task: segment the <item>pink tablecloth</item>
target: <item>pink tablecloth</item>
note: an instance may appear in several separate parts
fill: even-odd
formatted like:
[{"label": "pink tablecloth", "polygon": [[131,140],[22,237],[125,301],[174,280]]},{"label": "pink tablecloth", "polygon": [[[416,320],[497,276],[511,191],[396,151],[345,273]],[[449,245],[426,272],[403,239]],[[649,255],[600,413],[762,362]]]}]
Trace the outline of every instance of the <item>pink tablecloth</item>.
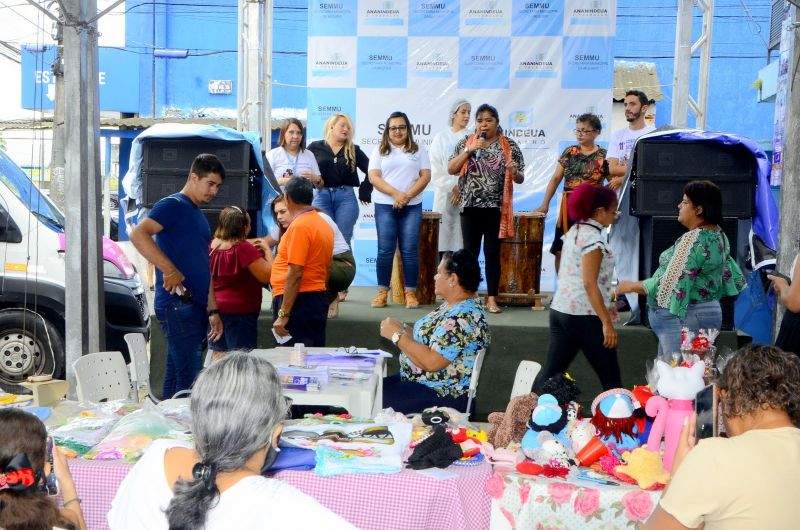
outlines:
[{"label": "pink tablecloth", "polygon": [[[458,474],[455,479],[437,480],[408,469],[394,475],[345,475],[333,477],[319,477],[312,472],[298,471],[285,471],[276,475],[314,498],[361,529],[426,530],[447,530],[451,529],[482,530],[488,528],[490,516],[490,500],[484,487],[491,474],[491,467],[484,463],[478,466],[466,467],[451,466],[448,470]],[[132,466],[116,461],[97,461],[73,460],[69,464],[82,504],[88,530],[107,530],[106,516],[117,489]]]}]

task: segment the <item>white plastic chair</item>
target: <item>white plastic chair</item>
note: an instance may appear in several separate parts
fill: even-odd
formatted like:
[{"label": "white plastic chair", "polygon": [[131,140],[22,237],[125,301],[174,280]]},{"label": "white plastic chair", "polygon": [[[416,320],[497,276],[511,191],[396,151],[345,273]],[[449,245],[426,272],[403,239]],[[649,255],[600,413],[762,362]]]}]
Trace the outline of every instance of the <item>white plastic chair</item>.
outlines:
[{"label": "white plastic chair", "polygon": [[468,419],[471,411],[472,402],[477,392],[478,383],[480,374],[486,351],[484,348],[477,354],[471,375],[468,393],[468,399],[465,413]]},{"label": "white plastic chair", "polygon": [[148,396],[152,395],[150,388],[150,368],[147,350],[147,344],[144,334],[140,333],[128,333],[123,337],[128,347],[130,359],[130,377],[134,392],[134,399],[137,403],[140,402],[139,390],[142,386],[146,389]]},{"label": "white plastic chair", "polygon": [[522,395],[530,393],[534,382],[541,369],[541,365],[537,362],[526,360],[522,360],[518,366],[512,388],[510,399]]},{"label": "white plastic chair", "polygon": [[126,365],[122,353],[118,351],[109,351],[86,354],[73,363],[73,369],[75,373],[77,382],[77,394],[80,401],[100,402],[107,400],[126,399],[130,396],[131,384]]}]

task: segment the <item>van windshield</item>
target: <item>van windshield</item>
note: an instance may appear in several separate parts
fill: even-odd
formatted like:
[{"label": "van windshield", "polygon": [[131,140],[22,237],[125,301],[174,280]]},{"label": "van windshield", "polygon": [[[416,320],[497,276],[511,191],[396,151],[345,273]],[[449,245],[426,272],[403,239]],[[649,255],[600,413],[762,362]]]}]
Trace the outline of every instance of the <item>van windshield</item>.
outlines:
[{"label": "van windshield", "polygon": [[0,149],[0,179],[20,201],[24,203],[35,216],[44,223],[57,231],[63,232],[65,223],[64,216],[48,197],[37,188],[27,174],[14,163],[4,152]]}]

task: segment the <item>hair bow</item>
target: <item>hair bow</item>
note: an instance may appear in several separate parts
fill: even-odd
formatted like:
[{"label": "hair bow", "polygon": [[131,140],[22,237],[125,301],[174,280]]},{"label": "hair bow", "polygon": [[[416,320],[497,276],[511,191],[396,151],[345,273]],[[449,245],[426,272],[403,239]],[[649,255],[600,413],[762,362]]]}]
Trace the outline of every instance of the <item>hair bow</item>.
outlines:
[{"label": "hair bow", "polygon": [[35,490],[36,481],[35,474],[31,464],[26,454],[21,453],[14,456],[8,464],[4,468],[0,469],[0,490],[8,489],[22,492]]}]

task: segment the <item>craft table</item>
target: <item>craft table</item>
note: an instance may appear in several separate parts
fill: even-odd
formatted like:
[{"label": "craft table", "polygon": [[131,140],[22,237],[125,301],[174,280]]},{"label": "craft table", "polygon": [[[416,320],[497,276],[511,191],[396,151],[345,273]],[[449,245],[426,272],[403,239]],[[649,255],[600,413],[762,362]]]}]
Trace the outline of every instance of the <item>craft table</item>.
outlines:
[{"label": "craft table", "polygon": [[603,485],[581,480],[569,481],[511,473],[494,473],[486,484],[486,490],[491,500],[491,530],[550,528],[568,529],[589,528],[640,528],[654,510],[661,495],[661,491],[646,491],[632,485],[622,484],[618,486]]},{"label": "craft table", "polygon": [[[476,466],[462,467],[452,466],[446,470],[458,474],[455,478],[438,480],[407,469],[393,475],[344,475],[332,477],[319,477],[312,471],[283,471],[276,477],[285,481],[311,496],[361,529],[391,530],[484,530],[489,526],[490,512],[490,501],[484,486],[491,475],[491,466],[485,462]],[[106,518],[117,489],[132,466],[118,461],[100,461],[70,460],[69,465],[82,505],[84,516],[89,530],[104,530],[108,528]]]},{"label": "craft table", "polygon": [[[301,391],[284,389],[284,394],[292,399],[295,404],[302,405],[327,405],[344,407],[352,416],[367,418],[373,418],[382,408],[382,385],[385,368],[384,364],[385,358],[377,358],[372,375],[368,380],[360,381],[331,379],[329,383],[322,385],[318,391]],[[272,349],[253,349],[252,354],[262,357],[270,361],[273,365],[288,364],[292,347],[281,347]],[[307,348],[308,354],[338,351],[334,348],[317,347]],[[342,350],[340,354],[345,355]]]}]

